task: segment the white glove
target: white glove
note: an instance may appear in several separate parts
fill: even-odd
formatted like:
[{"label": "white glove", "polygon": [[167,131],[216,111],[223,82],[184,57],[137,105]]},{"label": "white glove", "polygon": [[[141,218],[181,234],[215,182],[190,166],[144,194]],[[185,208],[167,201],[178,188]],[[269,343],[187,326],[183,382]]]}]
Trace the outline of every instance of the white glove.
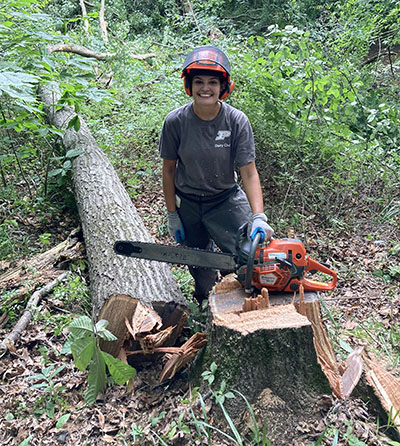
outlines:
[{"label": "white glove", "polygon": [[252,241],[257,233],[261,234],[260,242],[266,240],[268,241],[272,239],[274,232],[274,230],[268,225],[267,221],[267,217],[262,213],[257,213],[252,216],[251,220],[252,224],[251,226],[250,237]]},{"label": "white glove", "polygon": [[173,237],[178,243],[182,243],[185,239],[185,232],[180,218],[177,211],[171,212],[168,211],[168,231],[172,238]]}]

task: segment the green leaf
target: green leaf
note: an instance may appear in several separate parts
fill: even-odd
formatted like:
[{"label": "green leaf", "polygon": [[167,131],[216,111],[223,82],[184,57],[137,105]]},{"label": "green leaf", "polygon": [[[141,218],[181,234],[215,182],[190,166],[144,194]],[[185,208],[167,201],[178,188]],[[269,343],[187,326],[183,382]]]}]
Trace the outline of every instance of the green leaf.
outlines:
[{"label": "green leaf", "polygon": [[74,128],[76,132],[78,132],[81,126],[81,122],[79,118],[79,117],[78,115],[76,121],[75,119]]},{"label": "green leaf", "polygon": [[353,351],[352,347],[346,342],[343,339],[339,338],[339,344],[342,349],[349,353],[352,353]]},{"label": "green leaf", "polygon": [[107,365],[109,371],[111,375],[117,384],[122,385],[126,383],[130,379],[136,376],[136,371],[134,368],[109,354],[105,352],[101,352],[102,355]]},{"label": "green leaf", "polygon": [[64,170],[68,170],[71,169],[72,165],[71,161],[70,160],[66,160],[63,164],[63,168]]},{"label": "green leaf", "polygon": [[84,371],[87,367],[92,359],[94,354],[95,344],[96,341],[94,336],[86,336],[88,337],[81,338],[75,341],[71,345],[71,350],[74,360],[75,365],[79,370]]},{"label": "green leaf", "polygon": [[96,350],[93,360],[91,361],[88,376],[88,385],[87,389],[85,393],[85,401],[87,405],[93,404],[96,400],[98,394],[105,388],[106,380],[105,364],[104,359],[100,351]]},{"label": "green leaf", "polygon": [[69,129],[73,127],[75,131],[79,131],[81,125],[80,120],[78,115],[75,115],[69,122],[67,126],[67,129]]},{"label": "green leaf", "polygon": [[93,324],[91,319],[87,316],[82,316],[73,320],[68,327],[70,331],[74,336],[78,338],[94,334]]},{"label": "green leaf", "polygon": [[68,150],[65,156],[67,158],[74,158],[84,153],[84,151],[79,149],[72,149]]},{"label": "green leaf", "polygon": [[28,437],[20,443],[19,442],[19,446],[28,446],[30,441],[32,437],[33,436],[30,436]]},{"label": "green leaf", "polygon": [[63,370],[66,366],[66,364],[63,364],[50,374],[50,379],[54,378],[54,376],[55,376]]},{"label": "green leaf", "polygon": [[69,419],[71,415],[70,413],[66,414],[65,414],[60,417],[56,424],[56,428],[59,429],[60,429],[66,424]]},{"label": "green leaf", "polygon": [[58,169],[51,170],[48,175],[49,177],[53,177],[57,176],[63,172],[63,169],[61,168],[56,168]]},{"label": "green leaf", "polygon": [[104,320],[99,320],[101,321],[98,321],[95,328],[96,328],[96,332],[98,336],[105,340],[109,341],[113,341],[117,340],[117,337],[113,335],[110,331],[106,329],[106,326],[108,326],[108,321]]}]

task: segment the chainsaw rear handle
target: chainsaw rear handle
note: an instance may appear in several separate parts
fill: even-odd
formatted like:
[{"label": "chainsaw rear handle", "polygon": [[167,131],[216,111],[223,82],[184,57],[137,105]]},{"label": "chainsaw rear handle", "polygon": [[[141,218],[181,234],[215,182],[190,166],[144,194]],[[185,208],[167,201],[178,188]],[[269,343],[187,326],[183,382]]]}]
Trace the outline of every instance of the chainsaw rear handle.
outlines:
[{"label": "chainsaw rear handle", "polygon": [[304,278],[300,281],[303,285],[305,291],[318,291],[333,290],[337,283],[337,273],[325,265],[315,260],[310,257],[308,257],[307,267],[305,271],[321,272],[332,277],[331,281],[327,283],[308,279]]}]

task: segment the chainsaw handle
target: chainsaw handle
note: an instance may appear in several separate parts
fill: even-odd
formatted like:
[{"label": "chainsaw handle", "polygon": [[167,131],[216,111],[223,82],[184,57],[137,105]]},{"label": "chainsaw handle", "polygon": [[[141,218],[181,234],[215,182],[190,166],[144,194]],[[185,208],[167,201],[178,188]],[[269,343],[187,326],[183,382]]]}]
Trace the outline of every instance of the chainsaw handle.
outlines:
[{"label": "chainsaw handle", "polygon": [[251,243],[247,260],[247,265],[245,281],[245,292],[247,293],[251,293],[252,291],[252,279],[255,255],[258,244],[260,243],[262,234],[259,232],[257,232],[254,237],[254,238]]},{"label": "chainsaw handle", "polygon": [[307,263],[307,267],[305,271],[318,271],[330,276],[333,279],[328,283],[317,281],[311,280],[303,278],[301,282],[303,284],[305,292],[306,291],[321,290],[325,291],[326,290],[333,290],[337,283],[337,273],[329,268],[325,265],[315,260],[308,256]]}]

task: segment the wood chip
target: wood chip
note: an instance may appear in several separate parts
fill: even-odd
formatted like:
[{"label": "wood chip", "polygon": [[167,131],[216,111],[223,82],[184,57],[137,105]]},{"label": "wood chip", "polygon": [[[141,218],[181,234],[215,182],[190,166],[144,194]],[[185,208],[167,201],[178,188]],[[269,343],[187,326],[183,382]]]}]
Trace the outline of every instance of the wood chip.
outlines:
[{"label": "wood chip", "polygon": [[186,365],[193,360],[199,350],[206,344],[207,340],[207,333],[196,333],[187,341],[180,347],[182,351],[168,356],[167,361],[161,373],[160,378],[160,382],[170,379],[181,369]]},{"label": "wood chip", "polygon": [[138,334],[149,333],[154,330],[158,330],[162,326],[162,322],[161,318],[156,311],[149,307],[145,306],[139,302],[136,307],[136,309],[132,319],[132,335],[135,340]]}]

